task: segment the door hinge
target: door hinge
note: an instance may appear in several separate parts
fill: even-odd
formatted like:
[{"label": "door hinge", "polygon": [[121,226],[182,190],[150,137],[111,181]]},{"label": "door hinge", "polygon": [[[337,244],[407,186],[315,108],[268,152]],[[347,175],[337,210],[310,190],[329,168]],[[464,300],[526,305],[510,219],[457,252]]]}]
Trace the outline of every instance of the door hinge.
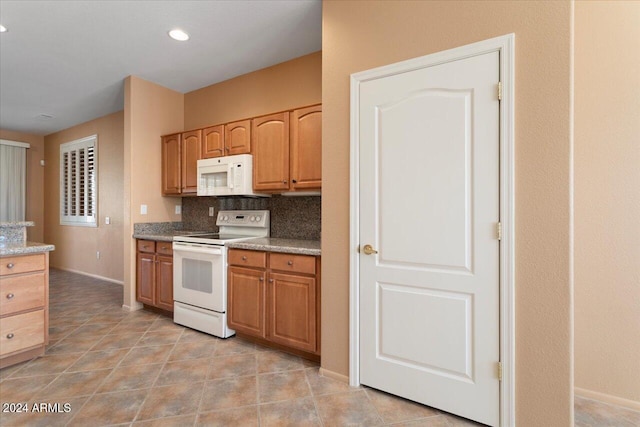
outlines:
[{"label": "door hinge", "polygon": [[497,239],[500,241],[502,238],[502,227],[501,222],[498,222],[496,225],[496,229]]},{"label": "door hinge", "polygon": [[499,101],[501,101],[502,97],[502,83],[500,82],[498,82],[497,87],[497,96]]},{"label": "door hinge", "polygon": [[502,381],[503,375],[503,369],[502,364],[501,362],[497,362],[497,376],[499,381]]}]

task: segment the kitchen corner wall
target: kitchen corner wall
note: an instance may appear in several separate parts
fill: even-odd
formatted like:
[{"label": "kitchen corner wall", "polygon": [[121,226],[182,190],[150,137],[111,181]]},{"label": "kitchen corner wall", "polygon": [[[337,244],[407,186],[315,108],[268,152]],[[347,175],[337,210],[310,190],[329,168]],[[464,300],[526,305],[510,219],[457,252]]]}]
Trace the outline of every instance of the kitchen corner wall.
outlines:
[{"label": "kitchen corner wall", "polygon": [[44,242],[44,173],[45,167],[40,165],[40,160],[45,160],[44,145],[44,136],[11,131],[10,130],[0,129],[0,139],[29,143],[31,148],[27,150],[26,206],[25,220],[34,222],[36,224],[32,227],[27,227],[27,238],[29,241]]},{"label": "kitchen corner wall", "polygon": [[[48,135],[44,139],[46,160],[44,186],[45,225],[44,230],[44,242],[54,244],[57,249],[50,254],[50,266],[75,271],[117,282],[123,282],[123,260],[121,250],[123,242],[123,137],[124,113],[121,111]],[[59,207],[60,199],[59,147],[62,144],[95,134],[98,138],[98,227],[84,227],[60,225]],[[106,216],[110,216],[111,224],[107,225],[103,222]],[[96,251],[100,251],[100,260],[96,256]]]},{"label": "kitchen corner wall", "polygon": [[[274,196],[266,198],[226,197],[222,198],[210,197],[183,197],[182,202],[183,229],[188,230],[217,231],[216,218],[219,210],[245,210],[257,209],[270,211],[271,225],[271,237],[310,240],[319,240],[321,227],[321,197],[317,196],[292,197],[282,196]],[[214,207],[215,213],[213,217],[208,216],[209,207]]]},{"label": "kitchen corner wall", "polygon": [[615,404],[620,404],[640,410],[640,280],[640,109],[640,2],[606,2],[578,1],[575,5],[575,291],[575,377],[576,393]]},{"label": "kitchen corner wall", "polygon": [[[323,148],[322,329],[322,369],[344,376],[349,374],[349,220],[350,74],[515,32],[515,153],[516,327],[516,424],[522,427],[535,426],[564,427],[573,425],[572,246],[571,215],[572,107],[573,1],[349,1],[323,1]],[[611,68],[612,78],[617,80],[617,70]]]},{"label": "kitchen corner wall", "polygon": [[[136,259],[135,252],[135,241],[132,237],[134,223],[145,222],[154,222],[181,221],[181,216],[175,214],[175,205],[181,205],[180,199],[175,197],[163,197],[161,190],[161,135],[182,131],[184,127],[184,95],[180,93],[130,75],[125,81],[124,158],[124,230],[125,236],[123,249],[124,269],[124,308],[137,309],[142,305],[135,300]],[[147,205],[147,215],[140,214],[141,204]]]}]

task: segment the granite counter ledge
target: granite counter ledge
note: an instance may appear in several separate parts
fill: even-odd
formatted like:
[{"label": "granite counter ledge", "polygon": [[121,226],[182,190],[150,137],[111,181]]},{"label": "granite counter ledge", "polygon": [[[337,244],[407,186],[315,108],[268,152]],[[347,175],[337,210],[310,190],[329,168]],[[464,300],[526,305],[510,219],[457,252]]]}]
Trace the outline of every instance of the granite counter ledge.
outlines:
[{"label": "granite counter ledge", "polygon": [[293,239],[271,238],[257,238],[253,239],[235,242],[231,242],[226,245],[229,248],[275,252],[296,254],[317,256],[321,256],[321,248],[319,240],[305,240]]},{"label": "granite counter ledge", "polygon": [[0,257],[10,256],[39,253],[47,252],[55,250],[55,246],[54,245],[36,242],[26,242],[12,242],[0,243]]}]

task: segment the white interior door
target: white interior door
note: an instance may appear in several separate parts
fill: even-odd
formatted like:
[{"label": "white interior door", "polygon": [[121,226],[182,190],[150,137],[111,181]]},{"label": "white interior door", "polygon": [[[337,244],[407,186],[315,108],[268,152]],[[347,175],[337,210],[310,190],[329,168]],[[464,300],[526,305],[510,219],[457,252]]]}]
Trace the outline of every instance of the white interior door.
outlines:
[{"label": "white interior door", "polygon": [[[499,78],[499,52],[492,52],[362,82],[359,93],[359,136],[360,252],[359,269],[360,383],[490,425],[499,425],[499,381],[497,375],[500,345],[499,332],[499,243],[496,230],[499,218],[499,104],[497,93]],[[370,244],[377,253],[364,254],[364,244]]]}]

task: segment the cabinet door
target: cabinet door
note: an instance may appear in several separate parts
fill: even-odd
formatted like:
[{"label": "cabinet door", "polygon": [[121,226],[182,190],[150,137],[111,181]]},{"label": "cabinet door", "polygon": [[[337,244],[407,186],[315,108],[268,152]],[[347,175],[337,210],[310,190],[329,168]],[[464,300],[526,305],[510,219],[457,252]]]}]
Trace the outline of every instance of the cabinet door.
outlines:
[{"label": "cabinet door", "polygon": [[229,267],[228,272],[227,284],[228,300],[228,316],[227,321],[230,328],[239,332],[263,338],[266,336],[265,331],[265,279],[266,273],[264,270],[248,269],[237,267]]},{"label": "cabinet door", "polygon": [[268,290],[269,334],[269,339],[274,342],[291,347],[312,352],[317,351],[316,326],[316,278],[288,274],[270,273],[269,277]]},{"label": "cabinet door", "polygon": [[289,113],[285,112],[257,118],[253,120],[253,179],[254,191],[285,191],[289,189]]},{"label": "cabinet door", "polygon": [[200,129],[193,131],[182,133],[182,194],[195,194],[197,191],[197,162],[201,157],[201,137],[202,133]]},{"label": "cabinet door", "polygon": [[155,274],[156,270],[155,265],[155,254],[142,253],[138,252],[137,255],[136,291],[138,301],[145,304],[151,305],[155,305]]},{"label": "cabinet door", "polygon": [[321,132],[322,124],[322,109],[321,105],[295,110],[291,113],[291,188],[295,190],[298,189],[317,189],[321,188],[322,154],[322,136]]},{"label": "cabinet door", "polygon": [[251,153],[251,120],[245,120],[236,122],[225,124],[225,133],[226,155],[249,154]]},{"label": "cabinet door", "polygon": [[202,134],[203,141],[202,142],[202,158],[208,158],[219,157],[225,155],[225,142],[224,125],[214,126],[203,129]]},{"label": "cabinet door", "polygon": [[156,263],[156,301],[155,305],[160,308],[173,312],[173,257],[158,255]]},{"label": "cabinet door", "polygon": [[181,135],[178,134],[163,136],[162,139],[162,195],[177,195],[181,194]]}]

